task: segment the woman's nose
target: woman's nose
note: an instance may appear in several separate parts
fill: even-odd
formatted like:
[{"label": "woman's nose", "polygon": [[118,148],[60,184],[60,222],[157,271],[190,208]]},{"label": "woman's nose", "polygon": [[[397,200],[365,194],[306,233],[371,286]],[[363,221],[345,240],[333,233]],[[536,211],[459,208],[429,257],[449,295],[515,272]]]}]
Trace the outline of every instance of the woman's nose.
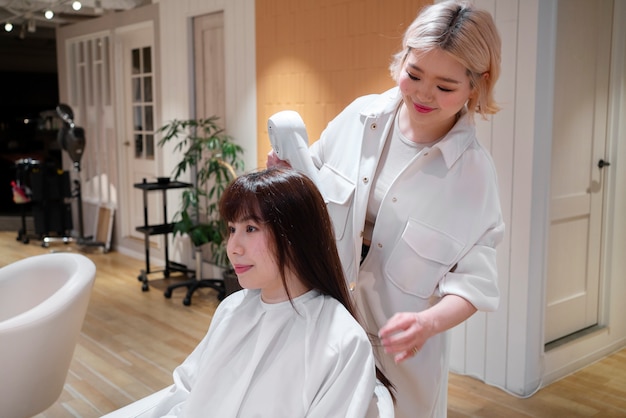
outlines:
[{"label": "woman's nose", "polygon": [[237,239],[236,233],[232,233],[228,238],[227,243],[227,253],[230,254],[234,254],[241,255],[243,251],[242,246],[241,247],[238,237]]},{"label": "woman's nose", "polygon": [[424,83],[423,82],[416,90],[416,95],[419,101],[424,102],[422,103],[427,103],[431,101],[433,96],[432,95],[431,88]]}]

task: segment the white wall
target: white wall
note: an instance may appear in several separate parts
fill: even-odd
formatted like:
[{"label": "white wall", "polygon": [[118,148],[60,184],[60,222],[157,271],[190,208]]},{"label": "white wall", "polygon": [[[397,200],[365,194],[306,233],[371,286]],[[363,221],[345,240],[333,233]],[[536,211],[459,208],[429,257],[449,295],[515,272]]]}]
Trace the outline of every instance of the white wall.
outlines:
[{"label": "white wall", "polygon": [[[160,16],[158,41],[161,60],[160,64],[161,76],[161,123],[176,118],[188,118],[192,116],[192,61],[191,22],[193,17],[220,11],[224,12],[225,63],[226,85],[226,130],[245,150],[245,162],[247,168],[254,168],[256,157],[256,89],[255,20],[253,0],[160,0]],[[177,161],[173,158],[167,160],[168,153],[164,151],[164,161],[163,172],[170,173]]]}]

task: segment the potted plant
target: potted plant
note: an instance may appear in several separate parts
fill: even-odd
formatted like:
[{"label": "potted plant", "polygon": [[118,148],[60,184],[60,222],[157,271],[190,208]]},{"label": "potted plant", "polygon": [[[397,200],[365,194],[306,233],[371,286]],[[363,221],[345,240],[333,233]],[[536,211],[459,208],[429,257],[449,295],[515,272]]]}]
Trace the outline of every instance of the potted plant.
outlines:
[{"label": "potted plant", "polygon": [[179,180],[188,170],[191,174],[192,187],[183,190],[180,208],[174,217],[174,235],[187,234],[196,250],[196,263],[197,277],[201,277],[202,252],[201,247],[210,243],[212,263],[229,271],[229,265],[226,253],[224,237],[226,232],[226,224],[220,219],[218,204],[223,191],[244,167],[242,156],[243,150],[217,123],[218,117],[214,116],[208,118],[181,120],[175,119],[161,127],[157,132],[164,134],[157,145],[162,146],[171,141],[177,141],[173,151],[182,153],[182,158],[173,170],[173,180]]}]

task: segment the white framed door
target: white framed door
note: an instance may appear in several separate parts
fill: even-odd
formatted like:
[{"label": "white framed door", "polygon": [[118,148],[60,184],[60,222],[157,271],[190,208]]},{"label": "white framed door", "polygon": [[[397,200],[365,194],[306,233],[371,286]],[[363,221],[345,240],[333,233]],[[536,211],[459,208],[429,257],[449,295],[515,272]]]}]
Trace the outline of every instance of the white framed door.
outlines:
[{"label": "white framed door", "polygon": [[604,230],[603,219],[605,196],[605,172],[609,167],[600,167],[606,159],[610,64],[613,0],[568,0],[558,2],[557,35],[554,93],[554,110],[552,148],[551,199],[548,257],[548,271],[546,295],[545,342],[548,343],[598,324],[599,318],[599,299],[602,274],[602,238]]},{"label": "white framed door", "polygon": [[207,118],[213,116],[219,116],[218,124],[222,127],[226,127],[225,112],[225,84],[224,37],[223,11],[195,17],[193,21],[194,43],[194,71],[195,113],[197,118]]},{"label": "white framed door", "polygon": [[[144,224],[144,211],[141,191],[132,185],[144,181],[155,182],[157,174],[157,141],[154,134],[157,127],[156,125],[154,59],[154,39],[153,28],[150,23],[116,30],[116,52],[117,78],[123,88],[118,93],[118,118],[120,125],[119,144],[120,150],[120,170],[124,181],[119,184],[124,199],[120,199],[120,209],[124,215],[122,229],[123,238],[145,238],[135,228]],[[148,193],[148,224],[164,223],[159,193]],[[151,237],[151,241],[158,242],[158,237]]]},{"label": "white framed door", "polygon": [[[193,47],[194,89],[195,95],[194,100],[195,114],[196,118],[207,118],[213,116],[219,116],[218,124],[224,129],[226,125],[225,114],[225,96],[226,92],[224,46],[224,24],[223,11],[209,14],[193,17]],[[203,260],[207,261],[211,260],[210,246],[204,246],[203,251]]]}]

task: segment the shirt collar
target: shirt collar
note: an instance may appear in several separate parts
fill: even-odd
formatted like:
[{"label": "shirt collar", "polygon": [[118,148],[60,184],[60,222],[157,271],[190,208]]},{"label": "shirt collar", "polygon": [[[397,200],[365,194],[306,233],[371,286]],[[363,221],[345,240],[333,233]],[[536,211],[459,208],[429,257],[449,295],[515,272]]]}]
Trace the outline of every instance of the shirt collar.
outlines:
[{"label": "shirt collar", "polygon": [[470,145],[473,141],[475,137],[475,126],[472,119],[470,117],[466,108],[461,111],[461,115],[456,123],[453,127],[437,144],[433,145],[432,149],[439,149],[446,165],[449,168],[455,163],[462,154]]},{"label": "shirt collar", "polygon": [[[450,168],[470,145],[475,137],[475,125],[466,108],[463,108],[458,120],[451,130],[439,141],[431,149],[439,149],[447,167]],[[386,123],[389,117],[394,115],[402,98],[398,87],[394,87],[380,94],[378,99],[370,102],[361,112],[362,118],[378,118],[380,123]]]}]

